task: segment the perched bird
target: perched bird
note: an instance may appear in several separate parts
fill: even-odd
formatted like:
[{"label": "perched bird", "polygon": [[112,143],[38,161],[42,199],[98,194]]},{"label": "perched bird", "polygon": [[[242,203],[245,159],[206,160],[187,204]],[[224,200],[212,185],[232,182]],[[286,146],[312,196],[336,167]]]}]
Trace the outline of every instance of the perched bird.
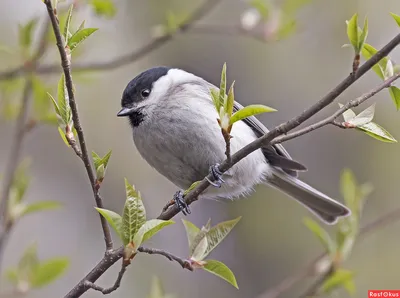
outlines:
[{"label": "perched bird", "polygon": [[[249,194],[256,184],[264,183],[279,189],[306,207],[326,224],[335,224],[338,218],[350,214],[350,210],[343,205],[298,179],[298,172],[307,170],[305,166],[293,160],[281,144],[268,145],[248,155],[223,174],[219,172],[218,165],[226,158],[225,154],[226,144],[217,121],[218,115],[211,98],[210,88],[217,88],[202,78],[180,69],[165,67],[156,67],[144,71],[129,82],[123,93],[121,103],[122,108],[117,115],[121,117],[128,117],[133,131],[133,138],[136,148],[147,163],[182,190],[189,188],[193,182],[201,180],[211,172],[216,182],[199,196],[200,198],[219,199],[233,199]],[[231,152],[232,154],[269,131],[255,116],[234,123],[231,133]],[[182,198],[182,191],[175,194],[175,200],[182,211],[186,207]],[[235,101],[234,111],[244,108]]]}]

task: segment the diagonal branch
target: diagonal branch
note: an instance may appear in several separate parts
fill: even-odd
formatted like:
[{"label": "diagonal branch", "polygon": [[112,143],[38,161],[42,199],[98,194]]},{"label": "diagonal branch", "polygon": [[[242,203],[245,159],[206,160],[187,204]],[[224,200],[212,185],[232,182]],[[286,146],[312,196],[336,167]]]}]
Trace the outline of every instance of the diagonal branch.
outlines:
[{"label": "diagonal branch", "polygon": [[143,247],[139,247],[138,250],[140,252],[150,254],[150,255],[155,254],[161,255],[165,257],[169,260],[171,261],[175,261],[180,264],[183,269],[187,269],[191,271],[195,270],[189,261],[176,256],[170,253],[160,249],[148,248]]},{"label": "diagonal branch", "polygon": [[[65,48],[64,41],[61,35],[58,21],[52,6],[51,0],[44,0],[52,25],[61,59],[61,63],[65,78],[65,82],[68,94],[69,102],[71,109],[74,126],[77,132],[81,151],[81,159],[84,164],[87,174],[88,175],[97,207],[104,209],[102,199],[96,186],[96,179],[90,160],[82,126],[80,122],[77,106],[74,95],[74,90],[69,62]],[[106,250],[111,250],[113,246],[110,230],[108,225],[106,219],[99,214],[103,231],[106,246]]]},{"label": "diagonal branch", "polygon": [[126,271],[126,269],[128,265],[128,263],[122,262],[121,268],[119,272],[116,280],[113,286],[112,286],[108,288],[104,288],[95,284],[91,282],[86,280],[84,284],[85,284],[85,287],[93,289],[100,292],[105,295],[113,292],[119,288],[121,283],[121,281]]},{"label": "diagonal branch", "polygon": [[359,97],[355,99],[350,101],[330,116],[320,121],[303,128],[297,131],[275,138],[270,144],[274,144],[281,143],[308,133],[329,124],[332,124],[344,128],[341,124],[336,122],[335,120],[346,111],[351,108],[356,107],[375,95],[384,89],[390,87],[393,82],[400,78],[400,73],[398,73],[387,79],[382,83],[378,86],[366,93]]}]

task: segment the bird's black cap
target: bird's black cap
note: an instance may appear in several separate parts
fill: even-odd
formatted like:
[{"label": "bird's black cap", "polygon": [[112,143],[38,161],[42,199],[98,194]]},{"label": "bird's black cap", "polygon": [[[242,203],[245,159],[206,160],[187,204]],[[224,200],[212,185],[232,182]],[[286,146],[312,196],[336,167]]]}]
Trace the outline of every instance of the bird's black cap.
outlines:
[{"label": "bird's black cap", "polygon": [[155,82],[160,78],[166,75],[171,68],[169,67],[161,66],[157,67],[151,68],[143,72],[130,81],[124,91],[122,96],[121,105],[123,107],[129,107],[134,103],[143,100],[141,96],[141,91],[145,89],[151,90],[154,82]]}]

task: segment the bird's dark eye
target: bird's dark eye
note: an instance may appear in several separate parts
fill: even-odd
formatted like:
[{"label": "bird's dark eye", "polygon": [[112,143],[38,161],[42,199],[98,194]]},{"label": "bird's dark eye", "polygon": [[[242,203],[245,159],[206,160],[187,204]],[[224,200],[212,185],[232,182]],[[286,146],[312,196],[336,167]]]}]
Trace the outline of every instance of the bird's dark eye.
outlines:
[{"label": "bird's dark eye", "polygon": [[148,89],[144,89],[141,91],[141,95],[143,98],[147,98],[150,94],[150,90]]}]

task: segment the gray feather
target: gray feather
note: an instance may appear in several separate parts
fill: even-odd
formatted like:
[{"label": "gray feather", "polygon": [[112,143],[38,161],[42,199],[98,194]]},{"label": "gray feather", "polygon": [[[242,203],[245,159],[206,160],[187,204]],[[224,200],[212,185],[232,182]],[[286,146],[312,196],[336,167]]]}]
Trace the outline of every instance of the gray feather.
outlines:
[{"label": "gray feather", "polygon": [[272,176],[268,180],[268,184],[280,190],[296,200],[307,208],[325,222],[329,224],[333,224],[337,222],[338,217],[349,215],[350,213],[349,209],[343,205],[298,179],[287,174],[275,168],[272,172]]}]

